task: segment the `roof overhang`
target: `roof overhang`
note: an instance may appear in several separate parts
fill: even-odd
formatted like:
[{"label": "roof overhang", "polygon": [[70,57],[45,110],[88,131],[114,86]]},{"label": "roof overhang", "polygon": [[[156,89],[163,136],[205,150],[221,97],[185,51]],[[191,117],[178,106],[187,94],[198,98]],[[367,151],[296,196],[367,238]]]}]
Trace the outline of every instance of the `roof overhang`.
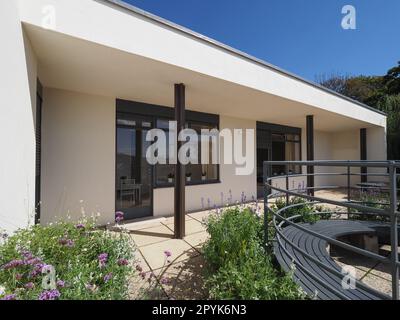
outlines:
[{"label": "roof overhang", "polygon": [[[317,130],[333,131],[372,126],[385,126],[387,117],[363,106],[268,65],[225,47],[185,30],[148,16],[123,5],[110,4],[115,1],[91,0],[69,1],[45,0],[19,0],[22,22],[39,60],[40,76],[44,86],[169,106],[173,106],[173,84],[183,82],[187,87],[187,104],[189,109],[243,118],[295,126],[305,123],[305,116],[312,113],[316,118],[315,126]],[[56,8],[57,25],[52,31],[41,28],[42,7],[52,5]]]}]

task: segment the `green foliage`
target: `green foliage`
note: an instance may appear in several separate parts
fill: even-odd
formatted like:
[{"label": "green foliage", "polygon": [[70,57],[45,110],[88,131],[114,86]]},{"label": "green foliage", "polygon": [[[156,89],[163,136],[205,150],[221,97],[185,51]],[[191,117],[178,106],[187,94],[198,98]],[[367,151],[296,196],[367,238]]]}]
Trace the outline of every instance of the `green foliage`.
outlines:
[{"label": "green foliage", "polygon": [[387,113],[387,132],[388,154],[391,160],[395,160],[400,159],[400,94],[396,95],[383,97],[379,102],[377,106],[381,110]]},{"label": "green foliage", "polygon": [[204,255],[207,265],[205,279],[212,299],[260,299],[264,300],[279,299],[299,299],[304,298],[304,294],[291,279],[289,275],[282,274],[274,268],[270,257],[264,250],[262,246],[263,238],[263,222],[251,210],[235,208],[227,210],[221,214],[208,219],[207,229],[211,237],[204,247]]},{"label": "green foliage", "polygon": [[[4,295],[13,295],[12,298],[28,300],[37,300],[45,289],[50,290],[50,288],[44,288],[42,283],[47,274],[42,272],[50,266],[54,267],[56,284],[51,290],[58,290],[60,299],[66,300],[70,299],[77,300],[119,300],[128,298],[128,282],[132,269],[127,263],[133,256],[133,251],[127,235],[120,233],[114,233],[95,229],[94,224],[90,223],[75,225],[68,223],[59,223],[46,227],[37,225],[30,228],[19,231],[0,246],[0,287],[3,285]],[[103,254],[103,260],[98,257]]]},{"label": "green foliage", "polygon": [[[318,205],[319,206],[308,204],[306,200],[302,198],[298,197],[292,197],[289,201],[289,205],[300,205],[283,211],[280,215],[285,218],[288,218],[299,215],[300,217],[295,221],[299,222],[308,223],[314,224],[321,219],[327,220],[330,219],[332,214],[325,207]],[[287,206],[285,198],[278,198],[272,208],[275,211],[282,209]],[[321,214],[312,214],[320,211]]]},{"label": "green foliage", "polygon": [[399,61],[397,66],[394,67],[389,70],[384,78],[386,87],[387,87],[387,93],[390,95],[395,95],[400,94],[400,61]]},{"label": "green foliage", "polygon": [[354,77],[335,75],[329,77],[325,76],[320,76],[318,80],[320,84],[330,89],[366,104],[377,109],[385,112],[388,116],[387,142],[388,146],[388,158],[394,160],[400,159],[400,61],[398,65],[392,68],[383,76],[360,76]]},{"label": "green foliage", "polygon": [[[359,193],[359,192],[352,196],[353,201],[355,201],[360,204],[371,208],[382,209],[387,209],[390,201],[388,195],[382,193],[371,191],[363,192]],[[389,222],[390,218],[388,217],[370,214],[357,214],[355,209],[351,209],[349,218],[353,220],[374,221]]]}]

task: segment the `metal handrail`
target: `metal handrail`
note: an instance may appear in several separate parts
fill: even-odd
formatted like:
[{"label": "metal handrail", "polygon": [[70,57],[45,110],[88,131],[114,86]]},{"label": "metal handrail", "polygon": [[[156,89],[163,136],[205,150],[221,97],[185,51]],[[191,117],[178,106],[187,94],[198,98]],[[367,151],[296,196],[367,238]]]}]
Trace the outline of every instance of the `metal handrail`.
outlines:
[{"label": "metal handrail", "polygon": [[[284,251],[287,256],[291,258],[295,266],[301,269],[313,279],[338,296],[347,299],[344,294],[338,294],[338,290],[317,277],[288,252],[282,240],[303,256],[312,261],[325,270],[338,276],[344,276],[332,267],[326,265],[289,240],[283,232],[283,227],[288,225],[342,248],[391,266],[392,284],[392,299],[399,300],[399,271],[400,263],[398,259],[398,218],[400,214],[397,201],[397,194],[400,189],[397,188],[397,180],[400,176],[397,172],[400,167],[400,161],[326,161],[266,161],[263,166],[264,172],[264,195],[265,243],[268,243],[269,216],[272,215],[272,226],[276,232],[276,241],[280,249]],[[390,217],[391,243],[392,252],[389,258],[385,257],[313,231],[294,221],[301,216],[285,218],[283,214],[286,210],[305,205],[314,205],[321,203],[330,204],[347,209],[347,214]],[[383,177],[388,186],[379,187],[380,191],[389,191],[390,201],[383,203],[379,202],[357,201],[352,200],[350,190],[377,190],[377,187],[351,186],[351,177],[364,176]],[[347,186],[330,186],[322,187],[308,186],[302,189],[289,189],[290,179],[309,176],[336,176],[347,177]],[[288,174],[288,167],[294,165],[308,167],[347,167],[347,173],[322,173]],[[347,188],[347,201],[338,201],[315,196],[314,191],[319,190],[340,189]],[[286,196],[286,206],[276,211],[272,210],[269,206],[269,200],[272,198]],[[368,168],[385,168],[388,173],[355,173],[350,170],[357,167]],[[366,291],[382,298],[388,298],[388,296],[374,289],[369,287],[357,280],[357,285]],[[270,169],[274,165],[285,166],[286,175],[274,176],[269,176]],[[296,204],[290,204],[290,197],[297,197],[308,200],[308,202]],[[286,179],[286,189],[273,185],[272,181]],[[375,208],[370,206],[380,204],[382,208]],[[323,214],[320,212],[313,212],[314,215]]]}]

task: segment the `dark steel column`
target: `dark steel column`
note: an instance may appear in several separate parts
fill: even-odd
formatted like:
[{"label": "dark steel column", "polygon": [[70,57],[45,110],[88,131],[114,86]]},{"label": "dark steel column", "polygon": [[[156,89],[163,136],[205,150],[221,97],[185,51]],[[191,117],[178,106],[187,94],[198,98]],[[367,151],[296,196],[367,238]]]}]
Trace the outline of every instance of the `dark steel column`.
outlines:
[{"label": "dark steel column", "polygon": [[[177,160],[175,176],[174,208],[174,237],[177,239],[183,239],[185,236],[185,166],[181,164],[177,156]],[[184,84],[175,84],[175,121],[177,121],[177,137],[179,136],[179,132],[185,128],[185,88]],[[178,140],[177,143],[177,155],[183,143]]]},{"label": "dark steel column", "polygon": [[[360,129],[360,160],[367,160],[367,129],[363,128],[364,129]],[[368,173],[367,167],[361,167],[361,181],[362,183],[366,183],[368,179],[367,173]]]},{"label": "dark steel column", "polygon": [[[308,115],[306,119],[307,149],[307,161],[314,161],[314,116],[312,115]],[[314,186],[314,166],[307,166],[307,187],[309,187],[313,188]],[[309,189],[308,192],[309,195],[314,196],[314,189]]]}]

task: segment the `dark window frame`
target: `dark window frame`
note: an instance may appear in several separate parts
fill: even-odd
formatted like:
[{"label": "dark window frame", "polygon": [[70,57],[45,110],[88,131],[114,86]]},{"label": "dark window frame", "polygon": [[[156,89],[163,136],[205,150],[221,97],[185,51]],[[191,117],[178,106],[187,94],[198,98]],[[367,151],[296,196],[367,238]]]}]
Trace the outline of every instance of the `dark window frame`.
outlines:
[{"label": "dark window frame", "polygon": [[[118,120],[120,114],[126,114],[132,116],[142,116],[151,117],[154,124],[154,128],[157,128],[157,120],[165,120],[169,121],[174,120],[174,108],[151,104],[126,100],[118,99],[116,101],[116,119]],[[186,123],[190,126],[191,123],[202,124],[209,126],[213,126],[219,130],[220,128],[220,116],[214,114],[198,112],[196,111],[186,110]],[[217,168],[217,178],[201,181],[194,181],[186,182],[186,186],[208,185],[221,183],[220,176],[220,164],[216,164]],[[161,183],[157,182],[157,174],[156,165],[152,165],[153,189],[173,188],[175,183]]]},{"label": "dark window frame", "polygon": [[41,193],[42,157],[42,146],[41,142],[42,136],[42,125],[43,103],[43,87],[38,78],[37,80],[36,96],[35,127],[35,138],[36,142],[35,151],[36,156],[35,157],[35,224],[39,224],[41,216]]},{"label": "dark window frame", "polygon": [[[302,158],[302,129],[297,127],[292,127],[283,125],[267,123],[263,122],[257,122],[256,126],[257,130],[257,134],[260,131],[266,132],[269,136],[270,146],[270,159],[267,160],[273,160],[273,149],[272,145],[273,141],[272,137],[275,133],[275,135],[284,135],[284,142],[285,144],[289,142],[295,143],[299,143],[299,155],[300,161]],[[296,135],[300,138],[297,140],[292,140],[287,138],[288,135]],[[302,167],[300,167],[298,173],[297,171],[292,173],[294,175],[302,173]]]}]

